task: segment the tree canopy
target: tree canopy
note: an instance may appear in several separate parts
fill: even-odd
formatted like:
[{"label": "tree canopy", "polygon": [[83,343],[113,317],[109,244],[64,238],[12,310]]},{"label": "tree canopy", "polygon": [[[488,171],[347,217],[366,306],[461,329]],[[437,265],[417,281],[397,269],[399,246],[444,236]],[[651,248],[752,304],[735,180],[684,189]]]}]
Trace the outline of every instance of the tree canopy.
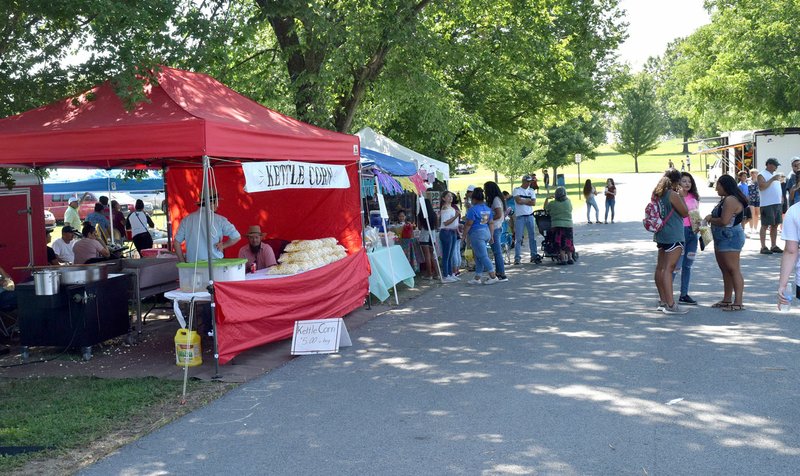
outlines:
[{"label": "tree canopy", "polygon": [[352,133],[366,125],[375,128],[414,149],[438,159],[454,162],[513,145],[520,151],[533,135],[576,117],[604,109],[617,72],[615,52],[625,35],[618,0],[383,0],[376,2],[353,0],[296,2],[291,0],[75,0],[54,2],[9,0],[7,16],[0,20],[0,116],[10,115],[76,93],[111,77],[122,95],[133,101],[141,99],[136,93],[139,73],[158,64],[193,69],[216,77],[238,91],[271,108],[325,128]]},{"label": "tree canopy", "polygon": [[619,116],[614,130],[616,141],[614,147],[618,152],[632,156],[634,160],[635,172],[638,173],[638,157],[656,148],[659,143],[659,138],[665,131],[663,117],[657,102],[654,83],[651,76],[645,71],[634,76],[629,86],[622,91],[618,111]]}]

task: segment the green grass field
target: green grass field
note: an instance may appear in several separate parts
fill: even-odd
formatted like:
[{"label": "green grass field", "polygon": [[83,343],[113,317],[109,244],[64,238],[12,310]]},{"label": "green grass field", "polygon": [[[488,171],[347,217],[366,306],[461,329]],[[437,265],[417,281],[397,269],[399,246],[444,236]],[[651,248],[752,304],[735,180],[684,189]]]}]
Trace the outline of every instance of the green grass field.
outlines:
[{"label": "green grass field", "polygon": [[[593,160],[584,160],[580,166],[580,177],[582,182],[589,178],[594,182],[599,181],[598,189],[602,187],[606,179],[617,174],[634,173],[634,161],[632,157],[620,154],[613,150],[610,145],[604,145],[597,149],[597,158]],[[681,160],[685,159],[682,149],[682,139],[673,139],[661,143],[658,148],[639,158],[639,173],[655,173],[662,172],[668,167],[668,163],[671,158],[677,168],[680,168]],[[463,194],[468,185],[482,186],[486,181],[495,180],[493,172],[480,165],[475,173],[466,175],[451,175],[450,188]],[[559,174],[564,173],[567,189],[570,195],[577,194],[582,187],[578,182],[578,165],[572,165],[558,169]],[[699,156],[692,156],[692,171],[697,179],[705,176],[705,166],[701,164]],[[514,177],[513,187],[510,178],[499,175],[498,180],[501,189],[511,192],[512,188],[519,185],[519,177]],[[534,171],[539,179],[539,185],[543,189],[544,184],[542,179],[541,170]],[[549,170],[553,184],[552,170]]]},{"label": "green grass field", "polygon": [[[593,160],[585,160],[581,163],[580,178],[582,183],[578,183],[578,166],[575,164],[557,169],[559,174],[564,174],[567,190],[570,196],[577,196],[583,188],[583,183],[587,178],[600,183],[596,185],[599,189],[603,187],[607,178],[612,177],[616,174],[634,173],[634,166],[633,157],[618,153],[610,145],[606,144],[597,149],[597,158]],[[663,172],[668,167],[670,158],[678,169],[681,165],[681,160],[685,159],[683,152],[682,139],[671,139],[660,144],[658,148],[646,154],[639,158],[639,173],[654,173]],[[485,182],[495,179],[492,171],[483,166],[479,165],[475,173],[466,175],[450,175],[450,189],[457,192],[461,192],[462,196],[469,185],[482,187]],[[692,172],[697,180],[701,177],[706,178],[705,165],[701,163],[701,158],[697,156],[692,156]],[[507,190],[510,194],[513,187],[519,186],[519,177],[514,177],[513,186],[509,177],[499,175],[497,182],[501,190]],[[544,192],[544,183],[541,170],[534,170],[539,181],[540,193]],[[552,192],[554,179],[552,169],[548,169]]]}]

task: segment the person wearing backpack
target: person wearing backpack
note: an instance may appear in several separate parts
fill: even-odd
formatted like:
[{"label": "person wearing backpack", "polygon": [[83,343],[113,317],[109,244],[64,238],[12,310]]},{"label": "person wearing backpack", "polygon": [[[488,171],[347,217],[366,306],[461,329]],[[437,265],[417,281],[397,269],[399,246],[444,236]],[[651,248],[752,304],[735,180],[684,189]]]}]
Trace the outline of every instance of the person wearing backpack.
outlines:
[{"label": "person wearing backpack", "polygon": [[675,301],[673,293],[672,277],[677,263],[683,252],[685,238],[683,220],[688,214],[688,209],[682,197],[678,191],[680,187],[681,173],[674,169],[669,169],[658,183],[653,192],[653,198],[658,204],[664,222],[654,234],[654,240],[657,244],[658,252],[657,262],[654,279],[659,295],[659,303],[658,310],[668,314],[685,314],[686,310],[680,308]]}]

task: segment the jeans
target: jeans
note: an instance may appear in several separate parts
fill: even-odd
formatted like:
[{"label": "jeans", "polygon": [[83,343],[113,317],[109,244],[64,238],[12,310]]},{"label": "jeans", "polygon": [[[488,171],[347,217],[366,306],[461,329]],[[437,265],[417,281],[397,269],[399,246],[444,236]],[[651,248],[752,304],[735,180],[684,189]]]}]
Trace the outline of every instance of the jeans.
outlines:
[{"label": "jeans", "polygon": [[452,269],[453,257],[453,250],[455,246],[457,234],[454,230],[445,229],[441,229],[439,235],[442,247],[442,272],[444,277],[450,276],[453,273]]},{"label": "jeans", "polygon": [[676,270],[681,269],[681,277],[680,296],[684,296],[688,295],[689,284],[691,277],[691,269],[695,260],[698,246],[698,238],[697,234],[693,232],[691,226],[683,228],[685,237],[683,252],[676,265]]},{"label": "jeans", "polygon": [[456,235],[453,252],[452,253],[452,261],[453,269],[459,269],[462,263],[462,253],[461,246],[462,240],[459,238],[457,233]]},{"label": "jeans", "polygon": [[501,226],[494,230],[493,237],[493,242],[491,246],[494,255],[495,265],[495,269],[497,274],[504,275],[504,259],[502,251],[501,235],[503,231]]},{"label": "jeans", "polygon": [[606,199],[605,204],[605,221],[607,222],[608,221],[609,209],[611,212],[611,219],[613,222],[615,215],[615,199]]},{"label": "jeans", "polygon": [[587,215],[587,221],[591,222],[590,217],[590,213],[592,207],[595,211],[596,221],[599,222],[599,209],[594,196],[590,195],[586,197]]},{"label": "jeans", "polygon": [[481,228],[477,230],[471,229],[469,235],[470,243],[473,250],[476,266],[476,276],[480,277],[484,271],[487,272],[493,272],[494,270],[491,261],[488,256],[487,245],[491,235],[488,228]]},{"label": "jeans", "polygon": [[537,253],[534,225],[534,219],[533,215],[529,215],[525,216],[517,216],[515,219],[515,262],[519,262],[521,258],[521,245],[524,233],[527,229],[531,254],[532,259]]}]

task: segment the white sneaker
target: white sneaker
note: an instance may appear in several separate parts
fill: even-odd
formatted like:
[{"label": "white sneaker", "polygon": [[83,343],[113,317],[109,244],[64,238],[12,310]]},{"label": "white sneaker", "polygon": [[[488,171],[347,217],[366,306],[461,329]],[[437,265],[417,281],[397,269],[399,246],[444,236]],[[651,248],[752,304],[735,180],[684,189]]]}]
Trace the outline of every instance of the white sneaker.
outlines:
[{"label": "white sneaker", "polygon": [[477,285],[481,284],[481,282],[480,278],[476,278],[478,279],[472,279],[468,281],[467,282],[468,285]]},{"label": "white sneaker", "polygon": [[443,278],[442,282],[445,283],[450,283],[457,282],[459,281],[452,276],[448,276],[444,278]]},{"label": "white sneaker", "polygon": [[500,282],[499,278],[495,277],[494,278],[490,278],[483,281],[483,284],[487,285],[491,285],[496,284]]},{"label": "white sneaker", "polygon": [[662,312],[666,314],[684,314],[688,313],[688,310],[682,308],[676,303],[671,306],[665,305]]},{"label": "white sneaker", "polygon": [[461,281],[461,278],[459,276],[455,275],[451,275],[451,277],[457,281]]}]

